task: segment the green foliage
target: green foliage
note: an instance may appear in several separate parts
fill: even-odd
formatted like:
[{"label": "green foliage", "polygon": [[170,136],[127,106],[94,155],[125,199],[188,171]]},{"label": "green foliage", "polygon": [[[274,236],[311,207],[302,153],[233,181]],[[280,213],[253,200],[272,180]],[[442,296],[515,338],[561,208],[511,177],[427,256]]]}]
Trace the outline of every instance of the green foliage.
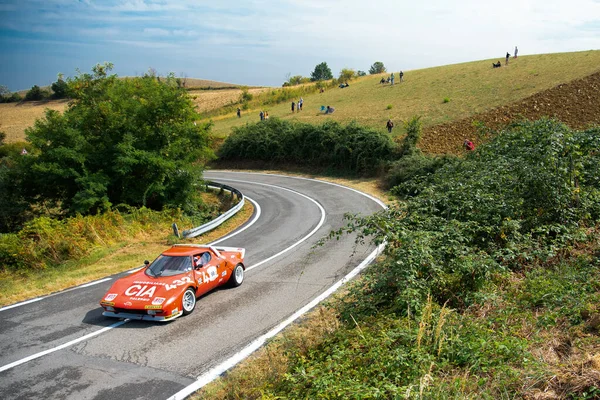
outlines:
[{"label": "green foliage", "polygon": [[34,149],[32,156],[23,158],[22,172],[26,175],[26,190],[32,203],[41,197],[72,214],[78,213],[87,214],[108,210],[111,205],[125,204],[160,209],[167,206],[181,207],[187,212],[195,212],[199,203],[194,185],[201,179],[203,162],[212,156],[208,146],[210,125],[196,125],[197,114],[186,91],[178,87],[172,74],[160,81],[149,75],[140,78],[122,79],[107,74],[112,68],[111,63],[93,67],[93,74],[80,74],[68,83],[73,99],[63,115],[48,109],[44,119],[37,121],[34,127],[25,132]]},{"label": "green foliage", "polygon": [[7,86],[0,85],[0,103],[3,103],[18,102],[22,100],[22,97],[17,92],[11,93]]},{"label": "green foliage", "polygon": [[[462,160],[419,159],[415,153],[395,166],[399,169],[404,161],[411,169],[393,174],[401,183],[392,190],[404,199],[404,203],[372,217],[355,221],[351,227],[362,226],[364,234],[374,234],[378,241],[388,240],[388,258],[367,275],[366,297],[359,303],[368,314],[387,308],[403,314],[409,308],[418,309],[429,292],[439,303],[448,302],[455,307],[464,307],[472,302],[474,294],[491,275],[508,269],[522,269],[524,263],[535,259],[546,260],[578,237],[575,233],[580,224],[592,224],[600,218],[600,183],[596,172],[600,166],[600,157],[597,152],[600,140],[597,130],[574,132],[559,123],[548,120],[517,123]],[[354,305],[352,312],[360,308]]]},{"label": "green foliage", "polygon": [[66,98],[69,96],[68,90],[69,90],[68,84],[62,78],[62,76],[59,76],[58,80],[51,85],[51,88],[53,92],[53,97],[57,99],[61,99]]},{"label": "green foliage", "polygon": [[25,200],[23,192],[24,182],[24,178],[19,169],[20,163],[25,156],[20,153],[25,149],[30,153],[32,149],[29,143],[4,143],[5,134],[0,131],[0,232],[10,232],[21,227],[24,222],[30,217],[29,209],[29,205]]},{"label": "green foliage", "polygon": [[393,106],[392,104],[388,104],[386,108],[386,109],[390,110],[394,107]]},{"label": "green foliage", "polygon": [[253,95],[252,94],[248,92],[248,88],[247,87],[243,87],[242,89],[242,93],[240,95],[239,103],[244,103],[252,100],[253,99]]},{"label": "green foliage", "polygon": [[[0,234],[0,271],[4,272],[9,271],[20,272],[53,267],[67,261],[78,260],[87,255],[97,246],[105,246],[118,243],[126,236],[134,236],[151,229],[177,222],[181,225],[191,225],[190,219],[184,216],[180,210],[170,209],[159,212],[145,208],[137,209],[131,209],[127,212],[110,211],[101,215],[85,216],[78,215],[74,217],[60,220],[43,217],[33,219],[26,223],[23,229],[14,234]],[[218,210],[211,210],[195,222],[205,222],[217,214]]]},{"label": "green foliage", "polygon": [[236,128],[224,142],[219,151],[219,157],[223,160],[249,160],[276,163],[288,163],[328,168],[354,173],[371,174],[379,170],[384,162],[392,156],[393,144],[388,136],[374,130],[361,127],[354,123],[342,126],[335,122],[329,121],[319,126],[309,124],[293,123],[275,118],[265,121]]},{"label": "green foliage", "polygon": [[373,63],[369,70],[369,73],[372,74],[377,74],[386,72],[386,69],[383,63],[379,61],[376,61],[378,62]]},{"label": "green foliage", "polygon": [[[457,158],[451,155],[441,156],[431,156],[417,153],[403,157],[391,163],[390,167],[385,178],[385,184],[388,189],[410,181],[415,186],[421,188],[429,184],[435,172],[448,163],[457,162]],[[415,193],[410,192],[408,184],[406,188],[405,196],[410,196]]]},{"label": "green foliage", "polygon": [[367,75],[365,71],[359,70],[357,72],[357,76],[360,77],[365,76]]},{"label": "green foliage", "polygon": [[311,81],[315,81],[328,80],[333,78],[333,75],[330,68],[328,66],[326,62],[322,62],[316,66],[314,70],[311,74]]},{"label": "green foliage", "polygon": [[7,86],[1,85],[0,85],[0,103],[3,103],[8,102],[8,98],[9,100],[11,93]]},{"label": "green foliage", "polygon": [[17,92],[13,92],[10,96],[3,98],[2,101],[8,103],[19,102],[23,100],[22,96],[18,93]]},{"label": "green foliage", "polygon": [[[577,133],[554,121],[520,122],[464,158],[429,158],[414,152],[396,161],[390,174],[403,201],[386,211],[367,218],[350,217],[349,232],[360,231],[359,241],[370,235],[377,242],[387,241],[386,257],[366,271],[362,280],[351,286],[349,296],[337,306],[343,325],[316,347],[290,350],[290,367],[284,377],[266,386],[265,393],[270,397],[345,398],[526,398],[539,383],[560,389],[569,398],[593,398],[598,393],[593,385],[554,383],[557,364],[543,366],[545,359],[528,353],[534,346],[553,351],[560,357],[561,347],[570,355],[571,339],[566,332],[573,332],[578,341],[583,340],[582,329],[596,332],[596,326],[585,322],[597,317],[600,298],[597,232],[600,185],[598,179],[600,134],[596,128]],[[556,346],[545,343],[560,326],[567,335]],[[596,338],[589,341],[597,347]]]},{"label": "green foliage", "polygon": [[442,102],[445,104],[445,103],[449,103],[450,102],[450,98],[448,97],[444,97]]},{"label": "green foliage", "polygon": [[283,86],[293,86],[301,84],[303,84],[311,82],[311,78],[300,76],[302,75],[295,75],[297,76],[292,76],[285,82]]},{"label": "green foliage", "polygon": [[400,156],[409,156],[415,154],[420,154],[420,150],[417,148],[417,144],[421,136],[422,130],[422,124],[420,116],[414,116],[403,124],[407,133],[403,141],[399,151]]},{"label": "green foliage", "polygon": [[42,90],[39,86],[35,85],[26,93],[24,100],[27,101],[38,101],[43,100],[43,99],[48,97],[48,95],[47,91]]},{"label": "green foliage", "polygon": [[340,82],[347,82],[353,79],[357,76],[356,72],[352,69],[347,68],[343,68],[340,72],[338,80]]}]

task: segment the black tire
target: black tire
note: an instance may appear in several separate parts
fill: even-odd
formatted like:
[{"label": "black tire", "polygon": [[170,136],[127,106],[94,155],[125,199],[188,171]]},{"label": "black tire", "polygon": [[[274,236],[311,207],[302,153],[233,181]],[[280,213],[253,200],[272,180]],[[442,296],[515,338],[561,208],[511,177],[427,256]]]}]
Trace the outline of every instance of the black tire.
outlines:
[{"label": "black tire", "polygon": [[244,278],[244,269],[243,265],[240,263],[233,268],[232,274],[229,280],[229,285],[232,287],[236,287],[240,286],[243,282]]},{"label": "black tire", "polygon": [[188,315],[192,313],[194,311],[196,303],[196,299],[195,292],[193,288],[188,288],[184,293],[184,294],[182,298],[182,307],[183,315]]}]

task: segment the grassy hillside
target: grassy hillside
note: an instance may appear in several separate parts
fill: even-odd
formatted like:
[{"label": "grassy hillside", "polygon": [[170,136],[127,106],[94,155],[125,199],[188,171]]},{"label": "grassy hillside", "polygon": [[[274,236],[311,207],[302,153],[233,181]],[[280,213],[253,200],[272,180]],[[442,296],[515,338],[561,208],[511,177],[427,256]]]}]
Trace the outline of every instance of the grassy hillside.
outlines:
[{"label": "grassy hillside", "polygon": [[[352,81],[350,87],[342,89],[336,88],[319,93],[304,96],[304,112],[291,114],[289,102],[265,108],[272,116],[312,123],[320,123],[329,118],[344,123],[354,120],[383,131],[388,117],[396,122],[395,135],[404,133],[399,122],[420,114],[426,131],[422,142],[427,149],[428,128],[458,120],[524,99],[536,93],[591,74],[600,71],[600,51],[592,51],[524,56],[510,60],[509,65],[496,69],[491,68],[492,59],[404,72],[405,82],[400,83],[397,76],[395,86],[378,84],[382,75],[368,76]],[[61,110],[66,106],[65,102],[50,101],[38,103],[12,104],[0,104],[0,130],[7,132],[7,142],[23,140],[25,128],[32,125],[36,118],[42,117],[45,107]],[[221,89],[237,85],[187,78],[186,84],[201,112],[211,111],[236,101],[241,93],[240,89]],[[209,118],[215,122],[213,131],[217,137],[226,137],[234,127],[257,121],[260,108],[242,112],[242,118],[238,118],[233,114]],[[322,106],[330,105],[336,109],[335,114],[326,116],[319,111]],[[248,91],[254,95],[270,89],[253,88]],[[199,90],[209,86],[220,90]]]},{"label": "grassy hillside", "polygon": [[[269,115],[312,123],[319,123],[329,118],[346,124],[352,120],[384,131],[386,122],[389,117],[397,123],[420,114],[425,128],[455,120],[518,101],[546,89],[600,71],[600,51],[580,52],[521,56],[517,59],[510,59],[509,65],[493,70],[491,64],[497,60],[493,59],[404,72],[404,82],[400,83],[396,73],[396,84],[392,86],[378,84],[383,75],[367,76],[350,82],[350,87],[342,89],[336,88],[304,97],[304,112],[292,114],[288,103],[268,108]],[[257,121],[259,109],[242,113],[242,119],[231,115],[213,119],[215,123],[214,131],[217,136],[225,137],[229,134],[231,127]],[[336,109],[335,114],[326,116],[319,111],[322,105],[330,105]],[[402,133],[401,129],[395,129],[394,134]]]}]

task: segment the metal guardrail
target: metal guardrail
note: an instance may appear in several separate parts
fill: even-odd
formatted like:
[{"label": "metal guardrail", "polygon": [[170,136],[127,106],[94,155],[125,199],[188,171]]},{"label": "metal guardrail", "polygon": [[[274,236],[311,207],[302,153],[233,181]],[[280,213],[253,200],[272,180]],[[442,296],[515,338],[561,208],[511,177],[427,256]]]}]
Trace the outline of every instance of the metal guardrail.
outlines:
[{"label": "metal guardrail", "polygon": [[[245,199],[241,191],[230,186],[210,181],[205,182],[207,187],[211,188],[222,189],[231,192],[232,196],[236,196],[240,201],[233,207],[215,219],[202,225],[182,232],[183,238],[194,238],[217,227],[237,213],[244,205]],[[176,230],[176,226],[174,226],[174,230]],[[178,236],[177,232],[174,233]]]}]

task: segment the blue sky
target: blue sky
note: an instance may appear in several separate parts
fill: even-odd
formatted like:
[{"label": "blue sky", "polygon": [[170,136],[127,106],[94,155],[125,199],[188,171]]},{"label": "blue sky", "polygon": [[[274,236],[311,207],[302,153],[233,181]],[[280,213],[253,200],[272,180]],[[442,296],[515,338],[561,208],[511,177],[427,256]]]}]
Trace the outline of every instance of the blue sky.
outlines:
[{"label": "blue sky", "polygon": [[496,2],[476,0],[430,0],[422,2],[402,0],[299,0],[295,1],[239,0],[233,2],[193,0],[0,0],[0,83],[12,90],[28,89],[34,84],[47,85],[55,81],[59,72],[71,77],[79,69],[86,73],[97,63],[108,61],[115,63],[114,72],[121,76],[141,75],[151,67],[162,75],[173,72],[177,75],[251,85],[281,85],[288,74],[309,76],[317,63],[326,61],[335,75],[343,68],[367,70],[376,61],[382,61],[390,71],[406,70],[490,58],[501,58],[518,44],[519,55],[600,49],[600,0],[501,0]]}]

